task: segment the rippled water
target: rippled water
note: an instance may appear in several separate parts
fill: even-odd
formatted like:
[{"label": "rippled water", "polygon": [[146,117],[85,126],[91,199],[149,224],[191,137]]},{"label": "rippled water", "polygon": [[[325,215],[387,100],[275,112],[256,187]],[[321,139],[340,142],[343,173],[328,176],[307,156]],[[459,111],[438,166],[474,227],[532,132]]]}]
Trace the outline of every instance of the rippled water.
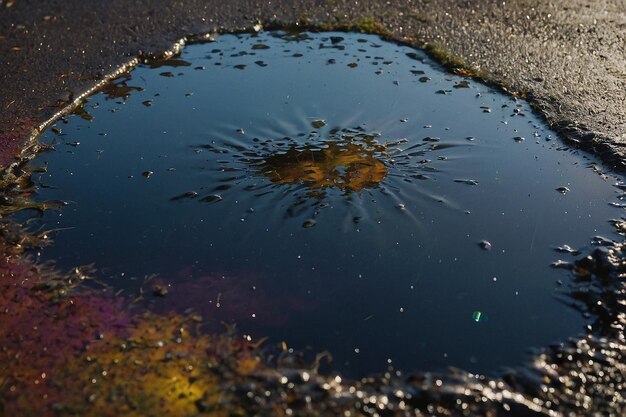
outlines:
[{"label": "rippled water", "polygon": [[54,143],[55,151],[41,155],[34,163],[48,167],[38,178],[37,198],[71,202],[60,212],[48,212],[35,222],[43,228],[57,228],[54,245],[41,252],[44,259],[55,259],[62,268],[95,262],[101,280],[132,295],[142,287],[156,310],[195,308],[218,329],[220,321],[236,322],[243,335],[268,336],[273,344],[285,341],[289,347],[332,352],[334,369],[358,376],[384,370],[389,363],[403,370],[438,370],[451,365],[486,374],[522,362],[529,347],[544,346],[582,332],[586,319],[565,304],[561,284],[569,279],[567,272],[549,265],[558,260],[572,260],[564,245],[584,251],[593,236],[613,234],[608,220],[619,216],[614,178],[600,175],[594,161],[562,145],[525,104],[474,81],[444,73],[420,52],[366,35],[265,33],[258,35],[222,35],[216,42],[187,46],[179,59],[146,63],[90,99],[79,113],[43,135],[42,141]]}]

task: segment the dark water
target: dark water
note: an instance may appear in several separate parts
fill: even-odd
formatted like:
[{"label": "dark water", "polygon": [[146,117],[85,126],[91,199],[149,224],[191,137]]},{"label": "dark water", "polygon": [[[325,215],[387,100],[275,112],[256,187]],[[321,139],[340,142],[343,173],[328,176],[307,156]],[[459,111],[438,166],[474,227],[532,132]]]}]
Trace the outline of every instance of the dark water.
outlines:
[{"label": "dark water", "polygon": [[437,370],[450,365],[487,374],[522,362],[529,347],[543,346],[581,333],[586,321],[562,302],[569,272],[549,266],[554,260],[572,260],[572,255],[554,250],[563,245],[584,249],[593,236],[613,234],[609,221],[621,212],[608,204],[618,199],[615,179],[597,174],[594,161],[561,144],[524,103],[498,93],[483,85],[441,72],[422,53],[369,36],[348,34],[286,35],[268,33],[257,36],[222,36],[214,43],[188,46],[178,60],[141,66],[128,78],[92,97],[79,115],[57,124],[62,133],[46,132],[41,140],[56,143],[55,151],[42,155],[34,163],[49,167],[39,178],[38,198],[72,202],[61,213],[49,212],[39,221],[46,228],[61,228],[41,257],[55,260],[64,268],[95,262],[102,280],[132,295],[148,275],[157,274],[144,287],[158,310],[194,308],[219,329],[220,321],[235,321],[243,335],[269,336],[272,343],[284,341],[292,348],[332,352],[334,369],[358,376],[384,370],[389,362],[403,370]]}]

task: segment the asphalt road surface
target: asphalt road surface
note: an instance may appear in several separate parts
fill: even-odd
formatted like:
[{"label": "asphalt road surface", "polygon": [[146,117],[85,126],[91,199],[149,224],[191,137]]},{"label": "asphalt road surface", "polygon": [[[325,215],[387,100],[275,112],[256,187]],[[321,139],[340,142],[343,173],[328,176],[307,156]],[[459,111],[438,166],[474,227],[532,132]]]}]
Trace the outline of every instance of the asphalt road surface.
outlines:
[{"label": "asphalt road surface", "polygon": [[55,113],[59,108],[119,66],[140,53],[164,51],[182,36],[220,31],[249,30],[260,21],[265,27],[298,24],[302,27],[340,28],[350,25],[364,29],[371,28],[388,32],[393,38],[416,45],[433,44],[447,56],[458,57],[489,81],[526,96],[562,136],[579,140],[582,147],[594,150],[610,164],[623,166],[622,147],[626,145],[626,0],[560,0],[548,2],[539,0],[493,1],[410,0],[398,1],[366,0],[263,0],[204,0],[138,0],[134,1],[112,0],[104,2],[71,0],[0,0],[0,166],[9,163],[35,127]]}]

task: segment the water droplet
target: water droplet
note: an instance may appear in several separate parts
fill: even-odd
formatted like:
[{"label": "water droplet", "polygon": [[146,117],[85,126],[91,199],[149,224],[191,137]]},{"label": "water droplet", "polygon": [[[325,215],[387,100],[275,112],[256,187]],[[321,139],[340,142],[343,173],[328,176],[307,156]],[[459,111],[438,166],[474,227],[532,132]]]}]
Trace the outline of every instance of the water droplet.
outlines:
[{"label": "water droplet", "polygon": [[147,177],[145,178],[150,178],[154,173],[153,171],[144,171],[143,173],[142,171],[142,176]]},{"label": "water droplet", "polygon": [[307,219],[302,225],[303,228],[310,228],[316,225],[316,221],[313,219]]},{"label": "water droplet", "polygon": [[473,186],[478,185],[478,181],[477,180],[469,179],[454,179],[454,182]]},{"label": "water droplet", "polygon": [[159,284],[155,284],[152,288],[152,292],[154,296],[163,297],[165,297],[168,293],[169,292],[167,286]]},{"label": "water droplet", "polygon": [[575,256],[579,255],[580,253],[580,251],[576,250],[569,246],[569,245],[566,244],[555,248],[553,249],[557,251],[558,252],[569,253]]},{"label": "water droplet", "polygon": [[554,262],[549,265],[554,268],[566,269],[570,270],[573,269],[573,264],[572,264],[569,262],[561,260],[558,260]]},{"label": "water droplet", "polygon": [[213,194],[204,197],[201,199],[200,200],[201,202],[212,203],[216,203],[221,201],[224,199],[218,194]]},{"label": "water droplet", "polygon": [[311,122],[311,126],[316,129],[319,129],[325,126],[327,121],[319,119]]},{"label": "water droplet", "polygon": [[564,194],[570,191],[570,189],[569,188],[565,186],[562,186],[554,189],[560,193]]},{"label": "water droplet", "polygon": [[515,141],[519,143],[520,142],[524,141],[525,139],[526,138],[519,136],[517,136],[513,138]]},{"label": "water droplet", "polygon": [[481,249],[486,250],[491,250],[492,246],[492,245],[489,241],[485,240],[483,240],[478,243],[478,244]]},{"label": "water droplet", "polygon": [[172,201],[176,201],[184,199],[192,199],[197,197],[198,195],[198,193],[194,191],[189,191],[174,197],[169,200]]}]

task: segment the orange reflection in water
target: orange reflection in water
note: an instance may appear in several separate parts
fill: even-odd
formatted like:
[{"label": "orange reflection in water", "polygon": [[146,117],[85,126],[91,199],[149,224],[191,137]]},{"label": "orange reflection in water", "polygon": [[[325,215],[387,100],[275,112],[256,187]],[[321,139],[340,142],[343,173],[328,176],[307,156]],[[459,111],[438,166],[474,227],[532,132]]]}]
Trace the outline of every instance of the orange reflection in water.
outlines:
[{"label": "orange reflection in water", "polygon": [[347,191],[359,191],[363,189],[376,187],[387,175],[387,167],[377,156],[384,154],[385,146],[369,140],[368,142],[340,141],[325,142],[323,147],[308,146],[304,148],[293,146],[284,153],[268,156],[262,166],[262,174],[268,177],[273,182],[279,184],[303,184],[312,189],[335,187]]}]

